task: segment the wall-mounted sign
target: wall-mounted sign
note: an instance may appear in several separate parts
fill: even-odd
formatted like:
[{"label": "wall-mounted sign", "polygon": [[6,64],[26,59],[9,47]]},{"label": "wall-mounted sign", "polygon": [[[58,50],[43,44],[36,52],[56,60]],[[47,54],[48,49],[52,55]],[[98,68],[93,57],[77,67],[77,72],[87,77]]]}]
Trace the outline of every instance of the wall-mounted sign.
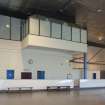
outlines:
[{"label": "wall-mounted sign", "polygon": [[14,79],[14,70],[7,70],[7,79]]}]

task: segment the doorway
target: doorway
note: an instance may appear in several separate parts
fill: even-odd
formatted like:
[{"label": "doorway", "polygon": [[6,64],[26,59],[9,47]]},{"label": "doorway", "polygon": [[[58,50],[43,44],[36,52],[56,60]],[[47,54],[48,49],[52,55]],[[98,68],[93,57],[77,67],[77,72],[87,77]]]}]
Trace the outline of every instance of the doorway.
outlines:
[{"label": "doorway", "polygon": [[100,79],[105,79],[105,71],[100,71]]},{"label": "doorway", "polygon": [[45,79],[45,71],[37,71],[37,79]]},{"label": "doorway", "polygon": [[93,79],[96,79],[96,73],[93,73]]}]

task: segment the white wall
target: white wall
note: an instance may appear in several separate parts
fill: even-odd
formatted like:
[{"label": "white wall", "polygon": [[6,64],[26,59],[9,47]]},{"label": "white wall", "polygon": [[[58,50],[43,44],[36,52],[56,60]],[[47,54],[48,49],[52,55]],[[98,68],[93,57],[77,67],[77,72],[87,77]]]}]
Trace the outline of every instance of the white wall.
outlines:
[{"label": "white wall", "polygon": [[9,69],[14,69],[15,71],[15,79],[20,79],[20,74],[23,69],[22,66],[23,68],[22,64],[22,60],[21,49],[21,43],[20,42],[12,41],[4,40],[0,40],[0,78],[2,79],[6,79],[6,70]]},{"label": "white wall", "polygon": [[82,79],[84,80],[80,80],[80,88],[96,88],[105,87],[105,80],[104,79],[98,80],[86,80]]},{"label": "white wall", "polygon": [[[65,79],[67,78],[67,74],[71,72],[72,70],[72,68],[67,61],[72,58],[71,54],[70,53],[66,53],[52,50],[44,49],[26,48],[28,49],[24,49],[22,53],[23,54],[23,58],[24,66],[25,71],[32,71],[33,73],[33,79],[36,79],[37,77],[37,71],[40,70],[45,70],[45,78],[48,79]],[[31,59],[33,60],[33,64],[29,64],[28,62],[30,58]]]},{"label": "white wall", "polygon": [[[36,79],[37,75],[36,77],[37,70],[42,69],[44,69],[46,72],[46,79],[63,79],[67,78],[67,74],[69,73],[72,74],[72,79],[80,79],[81,77],[81,71],[79,70],[72,70],[72,68],[70,64],[69,66],[67,62],[66,64],[66,60],[70,60],[72,57],[72,55],[70,54],[71,50],[73,52],[78,52],[80,53],[87,52],[87,44],[81,43],[76,43],[79,42],[80,40],[80,29],[78,28],[73,28],[73,33],[75,37],[72,38],[75,40],[71,41],[68,41],[59,39],[55,39],[58,38],[59,38],[61,34],[61,24],[60,24],[53,22],[52,25],[52,37],[56,37],[54,38],[44,37],[45,36],[49,36],[50,34],[50,21],[49,23],[48,19],[42,20],[41,18],[40,23],[40,32],[41,36],[37,36],[39,33],[39,20],[35,16],[31,16],[30,18],[29,16],[30,28],[29,26],[30,34],[23,40],[22,45],[22,47],[25,48],[22,52],[23,56],[24,65],[24,69],[27,71],[32,71],[33,73],[33,78]],[[82,30],[82,35],[84,35],[84,37],[82,39],[83,42],[87,42],[87,38],[86,37],[87,33]],[[65,29],[69,30],[66,36],[70,37],[71,39],[71,27],[67,26]],[[28,60],[31,59],[35,62],[32,64],[28,64]],[[69,53],[64,53],[56,51],[55,51],[56,49],[60,51],[68,51]],[[65,33],[63,29],[63,35]],[[30,49],[29,47],[34,47]],[[76,42],[72,42],[74,41],[78,41]],[[47,51],[45,50],[46,48],[47,50]],[[40,50],[37,49],[39,48]],[[64,24],[63,26],[65,26]],[[64,30],[64,27],[63,28]]]},{"label": "white wall", "polygon": [[[74,86],[74,81],[72,80],[30,80],[32,81],[28,80],[10,80],[12,81],[8,80],[0,80],[0,90],[8,90],[8,88],[11,88],[11,91],[13,89],[14,90],[18,90],[19,86],[20,87],[24,87],[23,89],[26,90],[28,89],[26,88],[25,87],[33,87],[32,88],[32,90],[43,90],[47,89],[47,86],[56,86],[54,85],[61,86],[70,86],[70,88],[73,88]],[[17,87],[18,87],[18,88],[14,88]]]},{"label": "white wall", "polygon": [[87,52],[87,44],[72,42],[73,41],[68,41],[57,39],[50,38],[41,36],[29,35],[23,40],[22,45],[23,48],[31,46],[36,47],[40,47],[49,48],[63,50],[68,51],[83,52]]},{"label": "white wall", "polygon": [[[34,48],[21,49],[21,42],[13,41],[4,40],[0,40],[0,79],[6,79],[6,70],[9,69],[14,69],[15,71],[15,79],[20,79],[21,77],[21,72],[24,71],[31,71],[33,74],[33,79],[36,79],[37,77],[37,70],[45,70],[46,72],[46,79],[65,79],[67,78],[67,74],[72,74],[72,79],[80,78],[79,77],[79,72],[77,71],[72,70],[72,65],[69,65],[68,60],[72,58],[72,53],[68,52],[51,49],[47,49],[41,48],[42,49]],[[28,62],[31,58],[33,60],[33,64],[29,64]]]},{"label": "white wall", "polygon": [[77,80],[82,79],[82,70],[76,69],[72,69],[71,74],[72,74],[72,78],[73,80]]},{"label": "white wall", "polygon": [[93,70],[89,70],[91,71],[88,71],[88,79],[93,79],[93,73],[96,73],[96,79],[100,79],[100,71]]}]

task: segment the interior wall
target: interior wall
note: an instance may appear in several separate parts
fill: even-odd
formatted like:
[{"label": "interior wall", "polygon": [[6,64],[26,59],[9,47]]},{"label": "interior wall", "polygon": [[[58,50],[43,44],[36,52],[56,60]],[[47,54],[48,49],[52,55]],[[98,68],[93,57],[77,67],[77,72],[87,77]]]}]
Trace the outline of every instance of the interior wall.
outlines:
[{"label": "interior wall", "polygon": [[0,79],[6,79],[6,71],[7,69],[11,69],[15,70],[15,79],[20,79],[21,70],[22,72],[23,70],[22,60],[21,49],[21,43],[16,41],[2,40],[0,40]]},{"label": "interior wall", "polygon": [[[22,51],[21,47],[21,43],[16,41],[0,40],[0,78],[2,79],[6,79],[6,70],[9,69],[14,69],[15,71],[15,79],[20,79],[21,77],[21,72],[24,71],[32,71],[33,73],[33,79],[36,79],[37,77],[37,70],[45,70],[46,72],[46,79],[65,79],[67,78],[67,74],[71,74],[71,77],[69,78],[76,79],[81,79],[82,77],[82,70],[78,69],[73,69],[74,67],[72,64],[68,64],[68,60],[72,59],[72,54],[68,53],[69,52],[64,52],[53,50],[32,48],[24,49]],[[89,65],[88,68],[89,72],[88,73],[88,78],[91,79],[92,79],[92,75],[93,73],[97,73],[97,79],[101,78],[100,77],[100,71],[103,70],[104,70],[105,66],[93,65]],[[95,54],[92,54],[96,52],[97,48],[91,47],[89,47],[88,52],[88,53],[93,52],[90,56],[91,57]],[[33,64],[29,64],[28,62],[31,58],[33,60]],[[103,58],[104,60],[103,52],[102,52],[103,54],[98,55],[99,58]],[[96,60],[98,60],[98,58],[93,59]],[[75,67],[77,67],[79,68],[79,65]]]},{"label": "interior wall", "polygon": [[[68,62],[71,58],[72,60],[72,54],[70,53],[57,50],[52,49],[54,50],[49,49],[49,50],[45,48],[38,49],[38,48],[33,47],[31,48],[26,48],[22,51],[23,57],[24,67],[24,71],[31,71],[33,74],[33,79],[37,79],[37,71],[40,70],[45,70],[46,74],[45,72],[45,79],[67,79],[67,75],[70,74],[69,78],[74,79],[81,79],[82,77],[82,75],[81,70],[78,70],[72,69],[72,64],[69,64]],[[33,61],[33,64],[29,64],[28,61],[31,60]]]},{"label": "interior wall", "polygon": [[[67,79],[67,74],[71,74],[72,76],[69,78],[75,79],[80,78],[80,74],[78,70],[75,70],[75,72],[72,68],[72,64],[70,64],[69,65],[68,60],[72,58],[72,54],[67,52],[62,52],[57,50],[45,49],[29,48],[25,49],[21,49],[21,42],[5,40],[3,40],[1,38],[0,43],[0,79],[6,79],[6,71],[7,69],[11,69],[15,70],[15,79],[20,79],[21,77],[21,72],[24,71],[28,71],[33,73],[32,77],[35,79],[37,78],[37,70],[45,70],[45,79]],[[33,60],[33,64],[29,64],[29,60]]]},{"label": "interior wall", "polygon": [[80,52],[78,53],[83,52],[87,52],[87,44],[72,42],[74,41],[69,41],[57,39],[46,37],[33,35],[29,34],[22,42],[22,46],[23,48],[31,46],[36,47],[40,47],[49,48],[62,50],[69,51]]},{"label": "interior wall", "polygon": [[[105,53],[105,49],[103,48],[96,47],[90,46],[88,46],[88,50],[87,54],[88,60],[90,63],[94,62],[92,63],[97,63],[95,64],[88,64],[88,70],[89,74],[88,72],[88,78],[91,79],[92,79],[92,74],[95,73],[97,74],[97,79],[101,78],[100,77],[100,73],[101,71],[105,71],[105,55],[104,57]],[[83,64],[77,63],[79,64],[75,63],[73,64],[73,68],[83,68]],[[78,58],[83,57],[83,54],[79,54],[81,55],[76,55],[74,56]],[[77,60],[82,62],[83,60],[82,59],[80,60],[81,59]],[[100,53],[97,53],[98,52]]]},{"label": "interior wall", "polygon": [[[80,72],[77,70],[73,71],[75,70],[72,70],[72,64],[71,66],[68,62],[69,59],[72,59],[72,55],[69,53],[62,52],[51,50],[40,49],[26,48],[28,49],[24,49],[22,53],[23,54],[24,70],[27,71],[32,71],[33,75],[33,79],[37,79],[37,71],[40,70],[45,70],[45,79],[67,79],[67,74],[71,74],[71,77],[69,78],[75,79],[80,78]],[[33,64],[30,64],[27,62],[31,59],[33,62]]]},{"label": "interior wall", "polygon": [[93,79],[93,73],[96,73],[96,79],[100,79],[100,71],[94,71],[96,70],[90,71],[92,70],[88,71],[88,79]]},{"label": "interior wall", "polygon": [[[21,43],[16,41],[0,40],[0,78],[2,79],[6,79],[6,70],[9,69],[14,69],[15,71],[15,79],[20,79],[21,77],[21,71],[32,71],[33,75],[33,79],[36,79],[37,77],[37,70],[45,70],[46,72],[46,76],[45,74],[46,79],[65,79],[67,78],[67,74],[71,74],[71,77],[69,78],[76,79],[81,79],[82,77],[82,70],[78,69],[71,69],[74,68],[72,64],[68,64],[68,60],[72,59],[72,54],[68,53],[69,52],[64,52],[53,50],[32,48],[24,49],[22,51],[21,47]],[[92,73],[97,73],[97,77],[99,80],[100,76],[100,70],[104,70],[105,67],[104,66],[94,65],[89,65],[88,68],[89,71],[88,76],[89,79],[92,79]],[[94,55],[93,53],[97,52],[97,48],[91,47],[92,48],[88,47],[90,48],[88,49],[92,51],[90,51],[87,53],[94,52],[92,53],[91,53],[90,57]],[[28,62],[31,58],[33,60],[33,64],[29,64]],[[101,58],[104,58],[102,54],[101,54],[97,57]],[[97,59],[98,61],[98,58],[95,58],[95,60]],[[75,67],[78,67],[79,69],[79,65]]]}]

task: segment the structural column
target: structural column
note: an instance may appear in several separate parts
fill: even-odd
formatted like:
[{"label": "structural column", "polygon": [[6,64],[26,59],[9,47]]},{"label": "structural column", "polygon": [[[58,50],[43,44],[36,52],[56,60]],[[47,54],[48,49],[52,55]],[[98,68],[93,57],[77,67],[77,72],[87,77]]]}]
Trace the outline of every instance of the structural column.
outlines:
[{"label": "structural column", "polygon": [[84,53],[84,58],[83,69],[84,67],[83,72],[83,79],[87,79],[88,68],[87,57],[87,53]]}]

